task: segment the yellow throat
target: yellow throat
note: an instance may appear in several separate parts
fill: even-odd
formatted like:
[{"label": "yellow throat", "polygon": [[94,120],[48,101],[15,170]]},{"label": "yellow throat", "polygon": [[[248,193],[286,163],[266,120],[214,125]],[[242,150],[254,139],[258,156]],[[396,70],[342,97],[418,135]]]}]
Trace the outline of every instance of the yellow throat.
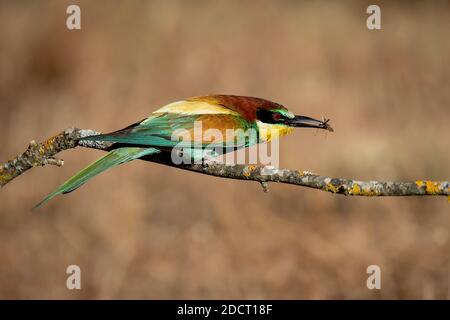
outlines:
[{"label": "yellow throat", "polygon": [[272,140],[291,133],[292,132],[294,128],[283,124],[270,124],[259,121],[256,121],[258,127],[260,139],[263,141],[267,141],[268,142]]}]

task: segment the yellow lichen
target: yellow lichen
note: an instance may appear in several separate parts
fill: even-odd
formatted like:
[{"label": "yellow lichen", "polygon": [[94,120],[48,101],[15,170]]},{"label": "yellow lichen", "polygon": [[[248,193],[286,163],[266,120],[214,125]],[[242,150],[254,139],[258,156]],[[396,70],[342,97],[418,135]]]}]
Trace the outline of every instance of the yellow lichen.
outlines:
[{"label": "yellow lichen", "polygon": [[359,185],[357,183],[353,183],[352,188],[350,192],[350,194],[355,195],[359,195],[361,193],[361,189]]},{"label": "yellow lichen", "polygon": [[56,141],[55,137],[53,137],[47,140],[43,143],[44,147],[46,150],[50,150],[54,149],[55,139]]},{"label": "yellow lichen", "polygon": [[426,180],[426,181],[419,180],[415,182],[418,187],[421,188],[425,187],[425,190],[426,194],[433,195],[438,194],[440,191],[438,182]]},{"label": "yellow lichen", "polygon": [[255,170],[256,166],[252,165],[248,165],[250,166],[246,166],[243,171],[243,175],[248,178],[250,176],[251,172]]},{"label": "yellow lichen", "polygon": [[4,185],[5,184],[12,180],[12,175],[5,172],[1,172],[0,177],[0,185]]},{"label": "yellow lichen", "polygon": [[436,182],[430,181],[426,181],[426,190],[427,194],[431,194],[432,195],[439,193],[439,184]]},{"label": "yellow lichen", "polygon": [[375,191],[368,189],[363,190],[365,189],[363,189],[360,194],[364,196],[378,196],[379,194]]},{"label": "yellow lichen", "polygon": [[326,190],[331,192],[336,193],[338,192],[338,187],[332,184],[333,183],[328,183],[326,186]]}]

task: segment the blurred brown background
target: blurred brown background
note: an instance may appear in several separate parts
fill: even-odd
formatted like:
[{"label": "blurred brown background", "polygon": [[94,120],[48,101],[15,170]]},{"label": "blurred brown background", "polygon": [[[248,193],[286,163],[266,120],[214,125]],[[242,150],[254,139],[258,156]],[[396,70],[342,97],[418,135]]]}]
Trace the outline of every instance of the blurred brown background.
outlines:
[{"label": "blurred brown background", "polygon": [[[387,180],[450,179],[450,128],[450,2],[378,2],[382,11],[382,31],[368,31],[366,24],[368,2],[209,1],[1,1],[0,6],[0,158],[2,162],[23,151],[31,139],[41,140],[71,126],[109,131],[123,127],[145,117],[164,104],[187,97],[211,93],[227,93],[257,96],[280,102],[298,114],[331,117],[335,133],[326,135],[301,129],[281,141],[281,166],[320,173],[329,176]],[[450,298],[450,206],[446,198],[350,198],[292,186],[272,184],[267,195],[257,183],[220,179],[137,161],[108,171],[70,195],[56,198],[36,213],[29,209],[68,177],[103,153],[79,148],[59,155],[66,160],[64,168],[48,167],[33,169],[0,190],[0,298],[277,298],[417,298],[421,299]],[[82,267],[82,291],[67,291],[65,270],[72,263]],[[81,5],[82,31],[66,30],[66,9],[69,4]],[[382,268],[382,290],[369,291],[366,286],[366,268],[373,263]]]}]

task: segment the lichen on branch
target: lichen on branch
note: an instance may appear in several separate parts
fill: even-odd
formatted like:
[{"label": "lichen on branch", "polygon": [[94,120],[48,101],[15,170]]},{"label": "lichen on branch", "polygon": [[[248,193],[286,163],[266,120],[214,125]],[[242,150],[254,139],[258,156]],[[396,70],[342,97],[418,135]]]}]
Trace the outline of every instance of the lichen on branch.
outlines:
[{"label": "lichen on branch", "polygon": [[[333,178],[303,171],[280,169],[267,166],[243,165],[229,165],[213,162],[207,162],[195,164],[183,164],[177,165],[172,162],[169,153],[162,153],[144,157],[143,160],[149,161],[181,169],[223,178],[261,182],[264,191],[268,191],[268,183],[272,182],[296,185],[333,193],[351,196],[419,196],[432,195],[449,196],[450,201],[450,181],[437,181],[421,180],[409,182],[360,181],[342,178]],[[64,131],[40,143],[32,141],[25,152],[0,166],[0,188],[31,168],[49,164],[61,166],[63,161],[55,158],[56,153],[79,146],[101,150],[107,150],[114,144],[109,142],[87,141],[89,140],[78,141],[83,137],[99,134],[97,131],[72,128]]]}]

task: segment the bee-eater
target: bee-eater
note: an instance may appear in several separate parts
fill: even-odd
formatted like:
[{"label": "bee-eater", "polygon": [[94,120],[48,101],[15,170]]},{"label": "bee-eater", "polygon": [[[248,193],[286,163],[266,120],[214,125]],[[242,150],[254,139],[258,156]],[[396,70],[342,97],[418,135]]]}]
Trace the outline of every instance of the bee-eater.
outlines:
[{"label": "bee-eater", "polygon": [[[248,147],[263,142],[270,141],[273,132],[280,137],[290,133],[296,127],[302,127],[323,129],[333,131],[327,120],[318,120],[308,117],[295,115],[280,104],[259,98],[233,95],[207,95],[188,99],[168,104],[153,112],[150,117],[129,126],[123,129],[106,134],[85,137],[79,140],[104,141],[114,143],[107,154],[73,176],[38,204],[37,207],[59,194],[64,194],[73,191],[98,174],[114,166],[150,155],[165,152],[171,152],[180,142],[173,139],[174,132],[179,129],[192,133],[195,121],[201,121],[202,130],[214,129],[222,132],[222,137],[227,137],[226,130],[247,130],[252,129],[257,133],[254,137],[246,140],[240,147]],[[199,141],[191,141],[193,146],[187,148],[194,161],[198,161],[198,155],[195,151]],[[200,147],[210,145],[210,141],[206,141],[201,138]],[[229,146],[229,141],[218,141]],[[268,133],[264,135],[259,133],[263,131]],[[231,149],[227,149],[222,152],[229,152]],[[194,134],[192,140],[196,139]]]}]

